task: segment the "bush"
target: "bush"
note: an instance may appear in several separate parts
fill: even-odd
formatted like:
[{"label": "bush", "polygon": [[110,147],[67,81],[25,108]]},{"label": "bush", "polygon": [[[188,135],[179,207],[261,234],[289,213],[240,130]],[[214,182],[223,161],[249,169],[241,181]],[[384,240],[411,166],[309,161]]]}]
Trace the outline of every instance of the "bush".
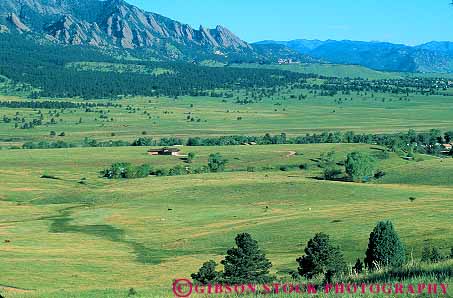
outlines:
[{"label": "bush", "polygon": [[302,164],[298,167],[302,170],[306,170],[306,171],[310,170],[310,166],[311,167],[309,163],[306,163]]},{"label": "bush", "polygon": [[334,275],[339,275],[345,273],[347,270],[347,266],[340,248],[332,244],[329,235],[323,233],[315,234],[315,237],[309,241],[305,250],[305,255],[297,259],[299,265],[298,272],[303,276],[310,279],[319,274],[324,274],[329,280]]},{"label": "bush", "polygon": [[143,178],[149,176],[151,172],[151,167],[148,165],[135,166],[129,163],[115,163],[109,168],[101,171],[101,176],[105,178],[112,179],[128,179]]},{"label": "bush", "polygon": [[218,281],[221,274],[220,273],[216,271],[217,264],[215,261],[211,260],[209,261],[204,263],[197,273],[191,274],[192,279],[196,282],[202,285],[205,285],[212,284]]},{"label": "bush", "polygon": [[192,163],[196,156],[196,154],[192,152],[189,152],[188,154],[187,161],[188,163]]},{"label": "bush", "polygon": [[428,245],[426,246],[425,246],[423,250],[422,255],[421,261],[423,262],[430,263],[438,263],[442,261],[443,261],[444,257],[442,255],[440,251],[437,247],[431,247]]},{"label": "bush", "polygon": [[168,173],[169,176],[178,176],[187,174],[187,172],[184,167],[178,165],[173,168],[170,169]]},{"label": "bush", "polygon": [[405,262],[405,250],[404,246],[390,221],[379,222],[370,235],[368,246],[366,253],[365,263],[368,269],[373,270],[385,267],[401,267]]},{"label": "bush", "polygon": [[359,152],[355,152],[348,154],[347,159],[345,165],[346,172],[353,181],[358,182],[366,182],[370,180],[370,179],[374,177],[375,169],[375,159],[369,155],[365,153]]},{"label": "bush", "polygon": [[283,165],[279,167],[280,171],[289,171],[290,170],[289,166],[285,165]]},{"label": "bush", "polygon": [[336,166],[332,166],[327,166],[324,170],[324,179],[327,180],[334,180],[339,178],[342,174],[342,173],[341,169]]},{"label": "bush", "polygon": [[228,162],[228,160],[224,158],[223,157],[220,153],[215,153],[217,154],[211,154],[209,157],[208,163],[208,167],[210,171],[215,173],[222,172],[225,170],[225,167]]},{"label": "bush", "polygon": [[252,166],[248,166],[247,168],[247,172],[255,172],[256,170],[256,168]]},{"label": "bush", "polygon": [[375,173],[374,177],[375,179],[379,179],[383,178],[386,174],[383,170],[379,170]]}]

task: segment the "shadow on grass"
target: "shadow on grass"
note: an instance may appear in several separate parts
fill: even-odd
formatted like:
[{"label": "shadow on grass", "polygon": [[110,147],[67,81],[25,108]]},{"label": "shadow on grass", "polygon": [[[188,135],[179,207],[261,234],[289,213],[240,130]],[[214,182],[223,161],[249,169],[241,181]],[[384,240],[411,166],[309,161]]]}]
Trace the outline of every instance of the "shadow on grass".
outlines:
[{"label": "shadow on grass", "polygon": [[105,239],[114,242],[126,244],[132,248],[136,257],[137,262],[144,264],[156,265],[161,263],[165,258],[193,254],[193,251],[189,252],[178,250],[166,251],[160,248],[158,249],[147,248],[144,244],[131,240],[127,240],[125,231],[110,225],[74,225],[70,223],[74,220],[71,216],[72,210],[80,207],[73,207],[62,209],[59,215],[51,217],[41,218],[42,221],[44,219],[52,221],[48,232],[55,233],[81,233]]}]

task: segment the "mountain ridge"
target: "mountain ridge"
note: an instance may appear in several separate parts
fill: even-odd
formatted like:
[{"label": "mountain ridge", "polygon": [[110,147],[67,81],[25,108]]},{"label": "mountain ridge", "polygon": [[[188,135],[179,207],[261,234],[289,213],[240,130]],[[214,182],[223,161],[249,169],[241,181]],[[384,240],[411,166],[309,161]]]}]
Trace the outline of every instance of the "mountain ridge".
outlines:
[{"label": "mountain ridge", "polygon": [[275,61],[280,58],[304,59],[303,55],[287,48],[281,49],[277,52],[264,51],[263,46],[258,49],[241,39],[224,26],[219,25],[214,28],[207,28],[201,25],[198,29],[155,13],[143,10],[122,0],[85,0],[81,1],[69,0],[1,0],[0,5],[0,32],[8,32],[14,34],[28,34],[37,39],[53,42],[63,45],[90,46],[102,48],[114,48],[126,50],[136,50],[141,52],[145,55],[159,59],[182,60],[199,60],[208,59],[221,60],[238,59],[256,61],[270,59]]},{"label": "mountain ridge", "polygon": [[255,43],[255,45],[268,45],[277,44],[286,46],[300,53],[326,62],[340,64],[355,64],[382,71],[411,72],[453,72],[453,42],[443,41],[434,41],[414,46],[378,41],[374,41],[368,42],[364,41],[342,40],[317,40],[297,39],[299,40],[282,41],[267,40]]}]

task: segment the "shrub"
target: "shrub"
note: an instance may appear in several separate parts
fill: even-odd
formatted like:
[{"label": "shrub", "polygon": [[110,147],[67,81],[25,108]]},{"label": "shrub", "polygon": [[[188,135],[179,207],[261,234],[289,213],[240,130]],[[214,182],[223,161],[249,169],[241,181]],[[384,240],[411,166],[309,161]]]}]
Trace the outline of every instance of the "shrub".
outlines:
[{"label": "shrub", "polygon": [[129,163],[115,163],[109,168],[101,171],[101,176],[105,178],[112,179],[128,179],[143,178],[149,176],[152,168],[148,165],[135,166]]},{"label": "shrub", "polygon": [[324,179],[327,180],[334,180],[339,178],[342,174],[342,173],[341,169],[334,165],[329,165],[331,166],[327,166],[324,170]]},{"label": "shrub", "polygon": [[379,170],[375,173],[374,177],[375,179],[379,179],[383,178],[386,174],[383,170]]},{"label": "shrub", "polygon": [[309,163],[305,163],[303,164],[302,164],[298,167],[302,170],[307,170],[307,172],[310,168],[310,164]]},{"label": "shrub", "polygon": [[187,174],[185,168],[179,165],[172,168],[170,169],[168,173],[169,176],[178,176]]},{"label": "shrub", "polygon": [[130,288],[128,292],[128,297],[130,297],[138,295],[138,293],[134,288]]},{"label": "shrub", "polygon": [[370,235],[368,246],[366,253],[365,263],[368,269],[373,270],[383,267],[401,267],[405,262],[405,248],[393,226],[393,224],[389,221],[384,222],[379,222]]},{"label": "shrub", "polygon": [[289,171],[290,170],[289,166],[285,165],[283,165],[279,167],[280,171]]},{"label": "shrub", "polygon": [[166,176],[170,175],[169,174],[169,171],[166,169],[157,169],[153,174],[159,177]]},{"label": "shrub", "polygon": [[303,276],[310,279],[319,274],[324,274],[329,280],[332,275],[336,275],[344,273],[347,271],[347,266],[340,248],[332,244],[329,235],[323,233],[315,234],[315,237],[309,241],[305,250],[305,255],[297,259],[299,265],[298,272]]},{"label": "shrub", "polygon": [[189,152],[188,154],[187,161],[188,163],[192,163],[196,156],[196,154],[192,152]]},{"label": "shrub", "polygon": [[432,251],[431,252],[431,263],[437,263],[441,262],[444,259],[440,251],[437,247],[433,247]]},{"label": "shrub", "polygon": [[223,172],[227,163],[228,163],[228,160],[224,158],[223,157],[220,153],[215,153],[217,154],[211,154],[209,157],[208,163],[208,167],[211,173],[212,172],[216,173],[219,172]]},{"label": "shrub", "polygon": [[216,271],[217,264],[215,261],[211,260],[209,261],[204,263],[197,273],[191,274],[192,279],[198,283],[202,285],[206,285],[211,284],[219,280],[219,278],[221,274],[220,273]]},{"label": "shrub", "polygon": [[365,182],[370,180],[374,176],[375,170],[375,159],[369,155],[365,153],[359,152],[355,152],[348,154],[347,159],[345,165],[346,172],[353,181],[360,182]]}]

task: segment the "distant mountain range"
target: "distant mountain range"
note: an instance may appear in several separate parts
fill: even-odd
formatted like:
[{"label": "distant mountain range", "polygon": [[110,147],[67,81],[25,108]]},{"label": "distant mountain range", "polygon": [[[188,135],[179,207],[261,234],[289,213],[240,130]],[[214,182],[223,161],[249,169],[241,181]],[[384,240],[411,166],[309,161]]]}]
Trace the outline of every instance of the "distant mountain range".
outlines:
[{"label": "distant mountain range", "polygon": [[253,46],[242,40],[225,27],[221,26],[211,29],[201,26],[197,29],[152,12],[147,12],[122,0],[0,0],[0,32],[25,35],[37,40],[45,40],[64,45],[87,45],[102,48],[115,48],[140,52],[147,57],[159,59],[182,60],[198,60],[211,59],[223,61],[234,60],[256,61],[283,58],[289,58],[301,60],[310,60],[297,52],[281,45],[261,45]]},{"label": "distant mountain range", "polygon": [[285,46],[298,52],[326,62],[340,64],[351,64],[360,65],[377,70],[403,72],[453,72],[453,42],[431,42],[417,46],[411,46],[381,42],[368,42],[344,40],[342,41],[329,40],[325,41],[315,40],[303,40],[281,41],[275,41],[269,40],[256,43],[254,45],[278,45]]},{"label": "distant mountain range", "polygon": [[211,60],[227,63],[255,62],[264,63],[319,62],[343,64],[357,64],[377,70],[405,72],[453,72],[453,42],[432,42],[414,47],[403,45],[380,42],[300,40],[286,41],[264,41],[252,44],[245,42],[225,27],[221,26],[211,29],[200,26],[197,30],[190,26],[152,12],[147,12],[122,0],[0,0],[0,33],[21,35],[32,41],[57,43],[61,45],[90,46],[101,49],[112,49],[130,54],[144,58],[158,60],[180,60],[192,62]]}]

